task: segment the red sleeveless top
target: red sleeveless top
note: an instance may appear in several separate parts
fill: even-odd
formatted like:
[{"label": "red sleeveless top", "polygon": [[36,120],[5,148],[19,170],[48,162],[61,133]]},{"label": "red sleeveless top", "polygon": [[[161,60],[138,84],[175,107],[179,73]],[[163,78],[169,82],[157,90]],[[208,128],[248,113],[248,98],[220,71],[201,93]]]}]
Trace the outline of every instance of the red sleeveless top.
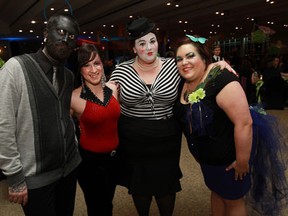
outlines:
[{"label": "red sleeveless top", "polygon": [[80,118],[79,124],[80,128],[80,146],[85,150],[97,153],[107,153],[112,151],[116,149],[118,145],[118,130],[117,126],[120,115],[120,106],[117,100],[111,95],[105,95],[110,98],[106,104],[100,103],[93,101],[87,100],[85,108]]}]

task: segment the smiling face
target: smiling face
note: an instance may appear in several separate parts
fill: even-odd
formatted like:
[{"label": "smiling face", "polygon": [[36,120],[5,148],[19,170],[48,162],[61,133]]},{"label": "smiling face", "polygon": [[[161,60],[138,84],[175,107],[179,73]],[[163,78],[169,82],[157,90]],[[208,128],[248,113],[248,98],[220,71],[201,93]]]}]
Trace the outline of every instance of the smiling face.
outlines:
[{"label": "smiling face", "polygon": [[195,81],[201,80],[204,74],[206,69],[206,65],[204,60],[202,59],[195,46],[194,46],[190,43],[188,44],[184,44],[178,47],[176,55],[176,60],[178,69],[180,74],[185,80],[190,82]]},{"label": "smiling face", "polygon": [[89,61],[90,62],[88,62],[82,66],[81,66],[80,70],[85,83],[88,87],[98,85],[100,84],[101,86],[101,79],[104,73],[103,65],[101,60],[98,54],[94,55],[92,52]]},{"label": "smiling face", "polygon": [[147,63],[151,63],[154,62],[157,56],[158,52],[158,44],[156,36],[154,33],[151,32],[146,35],[140,38],[135,40],[135,44],[133,48],[134,52],[137,53],[138,58],[139,56],[140,61]]}]

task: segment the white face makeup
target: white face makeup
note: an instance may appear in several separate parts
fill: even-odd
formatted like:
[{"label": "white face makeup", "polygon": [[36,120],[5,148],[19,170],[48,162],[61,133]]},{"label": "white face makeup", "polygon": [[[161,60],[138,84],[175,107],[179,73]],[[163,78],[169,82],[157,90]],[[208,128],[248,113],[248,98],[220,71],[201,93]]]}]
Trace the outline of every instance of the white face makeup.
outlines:
[{"label": "white face makeup", "polygon": [[146,63],[149,63],[154,62],[157,56],[158,52],[158,42],[155,34],[150,32],[146,35],[140,38],[135,40],[135,45],[133,49],[137,54],[140,60]]}]

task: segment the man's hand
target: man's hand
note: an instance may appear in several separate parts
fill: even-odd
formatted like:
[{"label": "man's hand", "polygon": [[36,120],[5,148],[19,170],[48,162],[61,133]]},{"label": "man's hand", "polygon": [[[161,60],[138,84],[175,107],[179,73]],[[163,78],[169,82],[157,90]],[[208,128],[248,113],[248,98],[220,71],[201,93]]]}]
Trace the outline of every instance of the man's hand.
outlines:
[{"label": "man's hand", "polygon": [[25,182],[22,183],[16,186],[12,186],[8,188],[9,201],[12,202],[16,203],[21,204],[24,206],[27,204],[28,200],[28,192],[27,187]]}]

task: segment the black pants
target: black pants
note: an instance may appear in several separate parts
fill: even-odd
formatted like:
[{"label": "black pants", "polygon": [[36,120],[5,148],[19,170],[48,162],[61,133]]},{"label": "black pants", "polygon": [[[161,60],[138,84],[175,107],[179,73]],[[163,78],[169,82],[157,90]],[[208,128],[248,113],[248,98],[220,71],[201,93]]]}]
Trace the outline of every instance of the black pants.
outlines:
[{"label": "black pants", "polygon": [[83,192],[87,208],[88,216],[112,216],[112,212],[113,206],[112,202],[114,195],[116,186],[115,175],[115,156],[111,156],[110,154],[99,154],[86,151],[80,148],[80,152],[82,159],[81,163],[78,170],[78,181],[81,188]]},{"label": "black pants", "polygon": [[76,171],[72,172],[72,173],[56,182],[41,188],[28,190],[28,203],[22,207],[26,216],[73,216],[74,207],[76,190],[76,182],[77,184],[76,175]]}]

